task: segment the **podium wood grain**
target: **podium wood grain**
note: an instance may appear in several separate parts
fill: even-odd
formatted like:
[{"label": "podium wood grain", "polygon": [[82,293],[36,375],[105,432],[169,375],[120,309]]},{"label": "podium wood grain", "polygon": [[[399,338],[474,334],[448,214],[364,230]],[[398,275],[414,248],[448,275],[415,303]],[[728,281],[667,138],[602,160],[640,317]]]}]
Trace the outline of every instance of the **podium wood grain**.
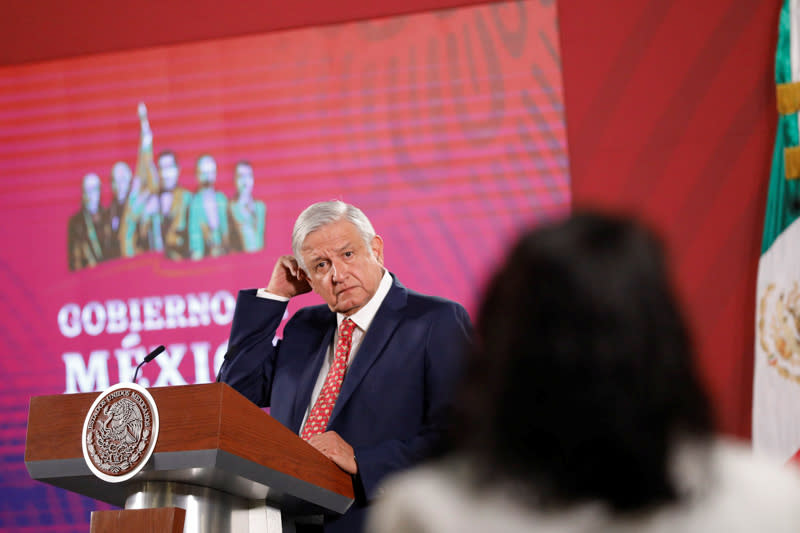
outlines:
[{"label": "podium wood grain", "polygon": [[177,507],[157,508],[151,509],[96,511],[91,513],[90,533],[183,533],[186,511]]}]

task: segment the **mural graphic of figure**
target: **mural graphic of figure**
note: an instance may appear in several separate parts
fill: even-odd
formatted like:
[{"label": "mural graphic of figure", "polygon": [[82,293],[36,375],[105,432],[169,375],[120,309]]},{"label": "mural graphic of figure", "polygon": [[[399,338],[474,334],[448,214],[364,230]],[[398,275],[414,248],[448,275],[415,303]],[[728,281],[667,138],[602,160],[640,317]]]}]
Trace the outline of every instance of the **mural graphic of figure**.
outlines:
[{"label": "mural graphic of figure", "polygon": [[229,239],[227,213],[227,200],[223,193],[219,192],[214,189],[217,171],[217,165],[212,155],[204,154],[198,158],[196,168],[198,183],[198,190],[192,198],[189,211],[189,246],[191,258],[196,260],[209,256],[220,256],[227,252]]},{"label": "mural graphic of figure", "polygon": [[118,258],[121,254],[122,232],[122,220],[131,188],[131,184],[133,175],[129,165],[122,161],[118,161],[112,166],[111,173],[111,180],[112,198],[108,209],[109,237],[106,247],[105,259]]},{"label": "mural graphic of figure", "polygon": [[176,155],[171,150],[164,150],[157,157],[158,171],[161,186],[160,199],[161,224],[165,254],[169,259],[178,260],[188,257],[188,212],[192,197],[191,192],[177,185],[179,177],[180,169]]},{"label": "mural graphic of figure", "polygon": [[265,218],[266,208],[264,203],[253,199],[252,193],[254,182],[252,165],[246,161],[239,161],[235,167],[235,179],[237,190],[237,198],[230,202],[228,211],[230,232],[230,245],[231,251],[239,251],[254,252],[263,249],[264,245]]},{"label": "mural graphic of figure", "polygon": [[122,222],[121,251],[123,256],[130,257],[144,251],[163,251],[163,244],[161,228],[161,214],[159,208],[158,195],[159,191],[158,176],[153,159],[153,137],[149,122],[145,105],[140,102],[138,110],[140,121],[140,140],[135,173]]},{"label": "mural graphic of figure", "polygon": [[105,258],[103,245],[108,239],[108,231],[110,227],[106,222],[106,211],[100,207],[101,182],[99,176],[93,172],[85,175],[82,181],[82,206],[79,212],[69,218],[67,235],[68,265],[70,270],[74,271],[87,267],[92,267]]}]

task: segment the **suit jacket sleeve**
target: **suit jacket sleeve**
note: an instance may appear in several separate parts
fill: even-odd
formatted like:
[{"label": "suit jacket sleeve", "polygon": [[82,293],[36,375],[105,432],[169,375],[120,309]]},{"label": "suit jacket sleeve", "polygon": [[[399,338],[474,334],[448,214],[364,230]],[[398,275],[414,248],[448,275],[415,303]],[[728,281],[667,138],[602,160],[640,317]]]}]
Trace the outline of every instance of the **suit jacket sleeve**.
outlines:
[{"label": "suit jacket sleeve", "polygon": [[287,303],[256,296],[256,289],[239,291],[229,341],[228,352],[219,373],[219,380],[228,384],[253,402],[260,406],[268,406],[273,378],[276,357],[280,342],[273,344],[273,340],[287,307]]},{"label": "suit jacket sleeve", "polygon": [[426,337],[423,342],[425,362],[424,387],[426,413],[424,423],[418,433],[406,439],[396,439],[383,441],[371,446],[355,447],[355,454],[358,466],[358,473],[354,478],[354,485],[357,494],[369,501],[382,492],[380,486],[384,478],[391,473],[408,468],[425,459],[441,441],[450,423],[453,405],[452,400],[454,385],[460,376],[464,354],[471,341],[472,329],[468,314],[462,306],[453,302],[446,302],[430,319]]}]

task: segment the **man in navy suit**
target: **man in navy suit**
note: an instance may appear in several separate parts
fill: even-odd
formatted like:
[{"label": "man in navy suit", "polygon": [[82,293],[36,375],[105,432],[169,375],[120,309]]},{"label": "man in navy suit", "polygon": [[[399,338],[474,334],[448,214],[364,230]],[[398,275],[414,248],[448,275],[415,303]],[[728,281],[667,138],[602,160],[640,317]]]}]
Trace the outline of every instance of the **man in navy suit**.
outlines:
[{"label": "man in navy suit", "polygon": [[[441,437],[450,415],[452,385],[459,374],[462,356],[471,335],[471,323],[465,309],[458,303],[409,291],[383,267],[383,242],[360,209],[336,200],[311,205],[297,218],[292,235],[293,255],[279,257],[266,289],[239,291],[227,355],[219,377],[260,406],[271,406],[271,415],[299,435],[353,477],[356,502],[343,516],[325,519],[324,531],[360,532],[369,501],[379,494],[384,476],[413,465],[425,457]],[[283,339],[273,345],[273,339],[291,297],[314,290],[328,304],[299,309],[284,327]],[[315,432],[309,426],[322,413],[324,426]],[[334,390],[332,407],[325,413],[325,399]],[[346,334],[340,327],[350,319],[354,324]],[[339,358],[344,350],[346,362]]]}]

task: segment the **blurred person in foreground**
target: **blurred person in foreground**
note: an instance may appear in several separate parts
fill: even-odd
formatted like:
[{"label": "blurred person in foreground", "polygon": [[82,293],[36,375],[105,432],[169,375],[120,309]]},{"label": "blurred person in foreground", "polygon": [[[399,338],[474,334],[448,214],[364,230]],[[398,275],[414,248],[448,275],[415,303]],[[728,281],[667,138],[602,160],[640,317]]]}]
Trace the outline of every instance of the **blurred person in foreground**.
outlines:
[{"label": "blurred person in foreground", "polygon": [[460,397],[459,429],[450,452],[435,462],[387,481],[385,496],[373,505],[369,532],[414,532],[533,531],[542,532],[707,532],[800,532],[800,482],[794,469],[753,457],[747,447],[714,436],[709,403],[694,368],[694,356],[686,327],[671,291],[659,242],[646,229],[630,220],[595,214],[582,214],[523,235],[488,286],[478,315],[476,347],[469,359]]},{"label": "blurred person in foreground", "polygon": [[[325,532],[357,533],[362,530],[368,504],[379,494],[383,477],[424,460],[440,440],[451,420],[453,386],[462,368],[462,357],[471,336],[471,321],[461,304],[408,290],[384,265],[384,243],[362,210],[340,201],[314,203],[300,214],[292,230],[292,255],[279,256],[265,289],[239,291],[231,330],[229,349],[219,373],[219,380],[227,383],[259,406],[271,406],[271,415],[352,476],[355,501],[345,515],[326,518],[322,528]],[[300,308],[286,324],[280,342],[272,343],[290,298],[314,290],[326,304]]]}]

